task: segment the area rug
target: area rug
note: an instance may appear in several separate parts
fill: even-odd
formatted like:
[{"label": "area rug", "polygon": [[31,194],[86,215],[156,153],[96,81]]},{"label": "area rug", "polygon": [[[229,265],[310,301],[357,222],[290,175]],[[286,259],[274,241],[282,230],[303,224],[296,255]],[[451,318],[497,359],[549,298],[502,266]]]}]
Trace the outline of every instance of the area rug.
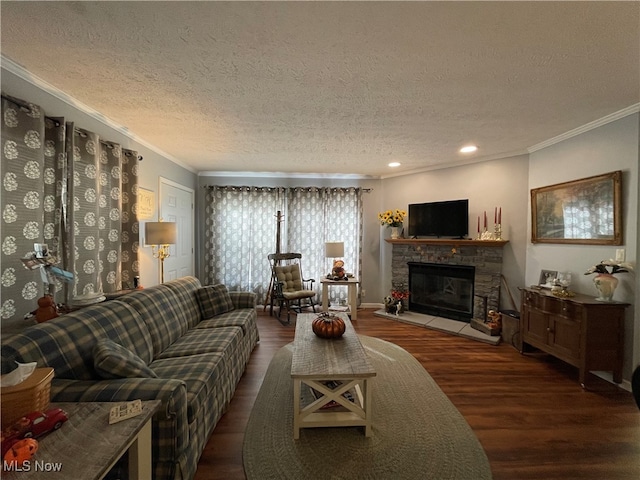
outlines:
[{"label": "area rug", "polygon": [[361,341],[377,374],[374,381],[373,400],[373,437],[366,438],[361,427],[325,428],[301,429],[299,441],[293,439],[291,360],[292,356],[292,344],[285,346],[276,353],[269,366],[257,397],[246,428],[243,449],[243,462],[247,480],[290,479],[371,479],[382,480],[389,479],[480,480],[493,478],[485,452],[468,424],[418,361],[401,347],[379,339],[360,335]]}]

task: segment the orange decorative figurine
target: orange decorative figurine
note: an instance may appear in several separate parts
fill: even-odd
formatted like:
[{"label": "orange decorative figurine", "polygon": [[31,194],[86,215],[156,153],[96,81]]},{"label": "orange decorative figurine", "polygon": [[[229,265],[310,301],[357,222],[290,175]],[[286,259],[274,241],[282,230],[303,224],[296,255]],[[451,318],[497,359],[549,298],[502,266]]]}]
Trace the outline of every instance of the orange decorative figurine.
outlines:
[{"label": "orange decorative figurine", "polygon": [[56,318],[58,315],[57,309],[53,297],[50,295],[46,295],[38,299],[38,304],[39,308],[35,312],[36,321],[40,323],[44,322],[53,318]]},{"label": "orange decorative figurine", "polygon": [[38,449],[38,441],[32,438],[25,438],[13,444],[6,453],[4,457],[4,461],[6,465],[16,466],[21,467],[34,456]]}]

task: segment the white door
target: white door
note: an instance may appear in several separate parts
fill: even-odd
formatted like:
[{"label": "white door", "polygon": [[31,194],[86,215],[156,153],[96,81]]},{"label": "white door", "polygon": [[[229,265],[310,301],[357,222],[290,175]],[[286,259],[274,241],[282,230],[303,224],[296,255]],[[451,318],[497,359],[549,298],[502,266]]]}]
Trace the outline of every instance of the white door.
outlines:
[{"label": "white door", "polygon": [[164,261],[164,282],[185,276],[194,275],[194,190],[164,178],[160,177],[159,191],[160,195],[160,205],[159,216],[163,221],[176,222],[177,237],[175,245],[170,245],[170,256]]}]

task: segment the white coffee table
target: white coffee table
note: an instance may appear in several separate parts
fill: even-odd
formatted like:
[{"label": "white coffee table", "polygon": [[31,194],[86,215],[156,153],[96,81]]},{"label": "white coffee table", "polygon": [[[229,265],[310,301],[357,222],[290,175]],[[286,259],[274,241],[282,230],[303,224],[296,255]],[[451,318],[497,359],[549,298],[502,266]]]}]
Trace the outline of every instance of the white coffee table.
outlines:
[{"label": "white coffee table", "polygon": [[[363,426],[367,437],[372,436],[372,398],[373,378],[376,374],[347,315],[343,313],[337,313],[346,323],[346,332],[340,339],[324,339],[316,336],[312,330],[312,320],[318,315],[306,313],[297,315],[291,372],[294,387],[293,391],[294,415],[294,439],[298,439],[302,428],[349,426]],[[302,385],[313,388],[320,394],[319,398],[303,406],[301,401]],[[339,387],[332,389],[324,384],[328,381],[342,382]],[[322,409],[322,407],[333,401],[339,403],[338,407]],[[354,402],[342,395],[346,392],[352,392]]]}]

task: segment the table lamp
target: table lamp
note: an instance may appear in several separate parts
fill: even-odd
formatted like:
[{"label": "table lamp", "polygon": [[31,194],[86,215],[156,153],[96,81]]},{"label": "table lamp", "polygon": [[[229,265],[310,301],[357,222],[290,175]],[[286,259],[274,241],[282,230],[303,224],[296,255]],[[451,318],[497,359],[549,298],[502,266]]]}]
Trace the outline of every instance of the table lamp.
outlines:
[{"label": "table lamp", "polygon": [[164,260],[170,256],[169,245],[176,243],[176,222],[161,222],[147,222],[145,225],[145,245],[152,245],[152,253],[154,258],[158,258],[160,260],[161,272],[161,283],[164,283]]},{"label": "table lamp", "polygon": [[[333,258],[332,264],[335,265],[335,261],[339,258],[344,256],[344,242],[325,242],[325,258]],[[329,277],[333,277],[337,276],[332,268],[332,271]],[[344,268],[342,271],[344,277]],[[344,266],[343,264],[341,268]]]}]

